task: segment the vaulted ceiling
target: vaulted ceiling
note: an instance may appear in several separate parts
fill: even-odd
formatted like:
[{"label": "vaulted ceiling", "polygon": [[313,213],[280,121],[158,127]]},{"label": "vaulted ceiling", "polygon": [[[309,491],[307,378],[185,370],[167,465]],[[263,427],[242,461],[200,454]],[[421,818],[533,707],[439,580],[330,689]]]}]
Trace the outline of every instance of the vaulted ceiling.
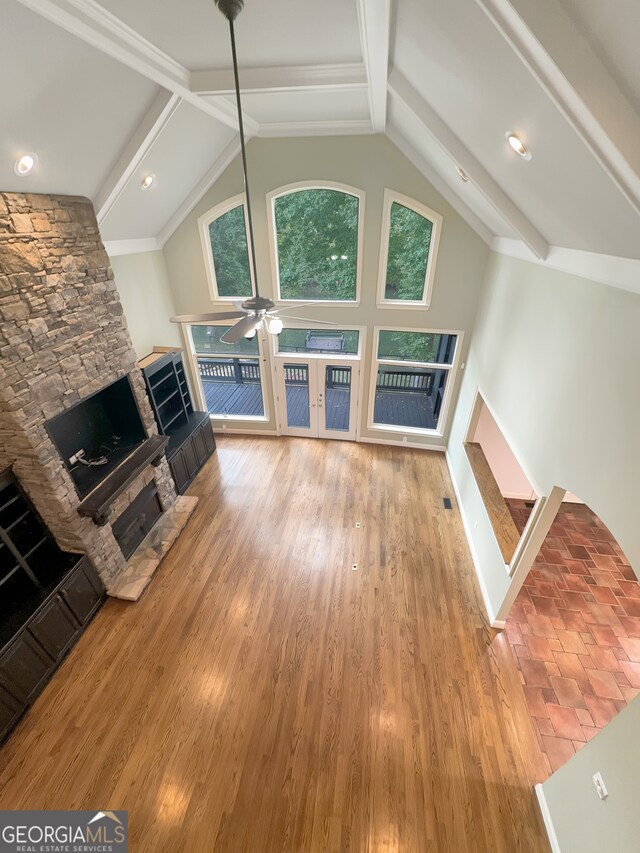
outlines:
[{"label": "vaulted ceiling", "polygon": [[[616,0],[615,10],[596,0],[329,0],[248,0],[236,26],[247,134],[254,137],[386,133],[486,241],[497,248],[517,244],[544,261],[557,247],[630,259],[640,259],[640,6],[636,0]],[[226,22],[211,0],[135,0],[4,0],[0,33],[0,59],[4,78],[0,109],[0,188],[7,190],[80,194],[93,199],[105,240],[163,243],[239,150]],[[25,150],[38,153],[38,168],[26,178],[14,175],[13,162]],[[531,161],[522,160],[506,145],[505,132],[516,132],[532,153]],[[153,187],[143,192],[140,181],[148,172],[157,176]]]}]

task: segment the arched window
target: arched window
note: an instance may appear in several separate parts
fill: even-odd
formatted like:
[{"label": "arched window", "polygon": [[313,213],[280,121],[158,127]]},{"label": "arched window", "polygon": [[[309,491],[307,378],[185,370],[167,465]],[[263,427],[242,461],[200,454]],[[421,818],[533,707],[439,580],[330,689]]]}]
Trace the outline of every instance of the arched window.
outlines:
[{"label": "arched window", "polygon": [[442,216],[412,199],[389,190],[385,190],[383,212],[378,293],[378,305],[386,307],[429,307],[435,272],[435,267],[442,220]]},{"label": "arched window", "polygon": [[315,184],[291,185],[269,193],[268,202],[271,211],[270,234],[277,298],[284,301],[359,302],[364,192],[341,184]]},{"label": "arched window", "polygon": [[212,300],[234,300],[251,297],[253,293],[253,285],[249,262],[247,242],[247,231],[244,195],[238,195],[207,212],[199,220],[200,233],[205,257],[210,291]]}]

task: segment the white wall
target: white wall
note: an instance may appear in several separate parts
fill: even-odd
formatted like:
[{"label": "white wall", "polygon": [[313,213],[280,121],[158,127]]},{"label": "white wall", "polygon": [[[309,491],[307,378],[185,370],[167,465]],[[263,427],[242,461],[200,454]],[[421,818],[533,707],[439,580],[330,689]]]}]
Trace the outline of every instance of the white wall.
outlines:
[{"label": "white wall", "polygon": [[534,481],[548,497],[554,485],[570,490],[587,503],[609,528],[637,572],[640,568],[640,527],[638,523],[637,485],[640,480],[640,333],[640,299],[637,295],[524,261],[493,254],[487,268],[486,284],[447,449],[491,609],[496,615],[509,591],[510,582],[462,445],[477,387],[497,417],[515,452]]},{"label": "white wall", "polygon": [[[549,810],[561,853],[636,853],[640,848],[640,716],[640,696],[636,698],[584,747],[541,786]],[[609,794],[605,801],[599,799],[591,778],[597,771],[601,773]]]},{"label": "white wall", "polygon": [[169,322],[169,316],[176,314],[162,251],[154,252],[117,256],[110,259],[117,287],[136,354],[140,358],[152,351],[154,345],[183,347],[179,326]]},{"label": "white wall", "polygon": [[[392,433],[367,430],[365,425],[368,400],[370,355],[373,325],[401,326],[470,331],[473,324],[489,249],[475,233],[385,136],[358,136],[284,139],[254,139],[248,145],[248,155],[260,290],[265,296],[274,297],[274,287],[268,238],[266,193],[293,182],[318,180],[333,181],[353,186],[366,191],[361,306],[321,306],[299,312],[304,316],[338,322],[346,328],[363,324],[369,329],[365,361],[364,405],[361,413],[362,435],[387,440],[394,437]],[[444,216],[431,308],[427,311],[414,309],[377,309],[376,298],[383,198],[385,186],[420,201]],[[165,245],[164,253],[175,302],[179,314],[228,309],[228,303],[211,303],[197,222],[200,216],[216,205],[242,191],[241,162],[236,158]],[[420,444],[445,446],[446,435],[441,438],[411,436],[409,440]],[[269,388],[267,404],[272,417],[261,428],[275,430],[273,399]],[[468,343],[465,338],[463,359]]]}]

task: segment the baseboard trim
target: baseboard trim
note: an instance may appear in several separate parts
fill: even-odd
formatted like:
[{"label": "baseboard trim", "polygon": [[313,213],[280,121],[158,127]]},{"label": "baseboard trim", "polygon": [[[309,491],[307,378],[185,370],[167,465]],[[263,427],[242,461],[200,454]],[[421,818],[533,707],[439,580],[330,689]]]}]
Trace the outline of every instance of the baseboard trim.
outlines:
[{"label": "baseboard trim", "polygon": [[552,853],[561,853],[561,849],[559,843],[552,820],[542,785],[543,784],[535,784],[535,790],[536,796],[547,834],[549,842],[551,847]]},{"label": "baseboard trim", "polygon": [[439,445],[431,445],[407,442],[391,439],[376,438],[359,436],[356,442],[363,443],[368,443],[384,445],[389,445],[401,448],[407,448],[441,452],[446,453],[446,447]]},{"label": "baseboard trim", "polygon": [[226,434],[243,434],[260,437],[261,436],[276,436],[279,434],[274,430],[252,430],[248,428],[223,428],[214,421],[212,420],[211,425],[215,434],[219,436],[223,436]]},{"label": "baseboard trim", "polygon": [[490,601],[471,534],[470,526],[467,519],[456,479],[451,462],[448,450],[445,450],[445,456],[450,476],[455,493],[462,521],[476,576],[478,581],[487,617],[492,628],[499,630],[505,629],[505,621],[496,619]]}]

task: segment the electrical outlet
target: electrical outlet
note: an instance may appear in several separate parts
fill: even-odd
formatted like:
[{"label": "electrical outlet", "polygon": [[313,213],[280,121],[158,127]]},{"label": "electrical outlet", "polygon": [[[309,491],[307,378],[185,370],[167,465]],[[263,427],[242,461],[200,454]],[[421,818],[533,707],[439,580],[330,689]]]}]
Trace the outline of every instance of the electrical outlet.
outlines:
[{"label": "electrical outlet", "polygon": [[598,771],[592,776],[592,780],[598,794],[598,796],[602,801],[608,797],[608,791],[605,785],[604,781],[600,772]]}]

